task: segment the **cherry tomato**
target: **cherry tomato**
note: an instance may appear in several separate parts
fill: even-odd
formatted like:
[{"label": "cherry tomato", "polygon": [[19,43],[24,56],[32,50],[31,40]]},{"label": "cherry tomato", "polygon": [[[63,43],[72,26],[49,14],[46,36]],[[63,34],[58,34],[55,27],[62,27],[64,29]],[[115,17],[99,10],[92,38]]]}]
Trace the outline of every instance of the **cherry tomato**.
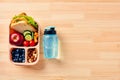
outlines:
[{"label": "cherry tomato", "polygon": [[31,40],[30,42],[30,46],[35,46],[35,44],[34,40]]},{"label": "cherry tomato", "polygon": [[25,41],[24,40],[23,45],[27,47],[27,45],[28,47],[30,43],[29,42],[29,41]]}]

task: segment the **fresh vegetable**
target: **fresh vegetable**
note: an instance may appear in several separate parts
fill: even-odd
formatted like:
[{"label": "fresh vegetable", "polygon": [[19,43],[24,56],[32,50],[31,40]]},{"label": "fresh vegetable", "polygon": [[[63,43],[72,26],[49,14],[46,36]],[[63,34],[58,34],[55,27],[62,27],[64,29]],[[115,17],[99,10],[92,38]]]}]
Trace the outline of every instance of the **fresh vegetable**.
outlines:
[{"label": "fresh vegetable", "polygon": [[35,44],[34,40],[31,40],[30,42],[30,46],[35,46]]},{"label": "fresh vegetable", "polygon": [[30,15],[29,17],[26,13],[22,13],[20,14],[19,14],[13,17],[12,21],[11,19],[10,28],[10,40],[9,40],[12,45],[19,46],[27,46],[25,47],[31,46],[35,46],[38,42],[38,25]]},{"label": "fresh vegetable", "polygon": [[31,37],[32,35],[32,39],[34,39],[34,32],[32,32]]},{"label": "fresh vegetable", "polygon": [[29,41],[24,41],[23,44],[24,46],[28,47],[29,45]]},{"label": "fresh vegetable", "polygon": [[25,41],[24,40],[23,45],[27,47],[30,46],[35,46],[35,44],[34,40],[30,40],[32,41]]},{"label": "fresh vegetable", "polygon": [[23,34],[25,36],[28,34],[30,34],[31,36],[32,32],[28,30],[25,30]]},{"label": "fresh vegetable", "polygon": [[31,41],[32,40],[32,36],[29,34],[28,33],[25,37],[26,42],[27,41]]},{"label": "fresh vegetable", "polygon": [[[35,46],[36,44],[38,35],[36,31],[34,34],[34,32],[27,30],[25,30],[23,34],[26,41],[24,41],[23,45],[26,46]],[[36,39],[36,42],[33,40]],[[36,38],[33,37],[37,36],[36,37]]]},{"label": "fresh vegetable", "polygon": [[34,34],[34,42],[37,43],[38,41],[38,33],[36,31]]},{"label": "fresh vegetable", "polygon": [[37,24],[32,17],[28,16],[24,13],[22,13],[18,15],[13,17],[14,22],[25,21],[29,24],[36,28],[37,30],[38,26]]},{"label": "fresh vegetable", "polygon": [[26,42],[27,41],[32,41],[30,40],[34,39],[34,32],[28,31],[30,30],[25,30],[23,34],[25,37]]}]

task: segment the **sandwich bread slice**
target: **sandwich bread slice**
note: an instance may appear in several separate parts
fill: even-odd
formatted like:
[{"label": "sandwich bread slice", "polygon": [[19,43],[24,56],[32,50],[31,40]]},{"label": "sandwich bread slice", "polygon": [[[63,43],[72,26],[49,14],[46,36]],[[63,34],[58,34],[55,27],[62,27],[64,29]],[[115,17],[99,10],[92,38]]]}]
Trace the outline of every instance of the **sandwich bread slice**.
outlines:
[{"label": "sandwich bread slice", "polygon": [[22,33],[26,30],[29,30],[34,32],[37,31],[38,27],[37,23],[34,21],[32,17],[26,15],[26,13],[22,13],[18,15],[13,17],[13,18],[10,25],[11,28],[21,33]]}]

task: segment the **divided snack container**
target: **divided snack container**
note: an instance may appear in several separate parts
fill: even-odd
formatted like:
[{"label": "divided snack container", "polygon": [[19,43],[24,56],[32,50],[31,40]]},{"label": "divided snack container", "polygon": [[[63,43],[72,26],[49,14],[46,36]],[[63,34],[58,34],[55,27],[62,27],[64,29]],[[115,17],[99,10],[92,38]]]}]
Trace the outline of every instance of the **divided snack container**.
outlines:
[{"label": "divided snack container", "polygon": [[40,39],[40,29],[38,25],[34,20],[32,17],[26,15],[26,13],[21,13],[23,14],[20,14],[14,17],[13,18],[10,23],[9,28],[9,56],[10,60],[13,64],[20,65],[35,65],[39,60],[39,53],[40,49],[39,51]]}]

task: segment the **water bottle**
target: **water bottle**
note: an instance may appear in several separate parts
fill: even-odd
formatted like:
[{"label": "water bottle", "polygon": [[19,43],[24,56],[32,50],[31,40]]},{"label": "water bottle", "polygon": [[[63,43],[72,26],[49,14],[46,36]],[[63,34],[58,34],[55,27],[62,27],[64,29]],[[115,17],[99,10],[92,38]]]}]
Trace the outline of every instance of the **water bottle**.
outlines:
[{"label": "water bottle", "polygon": [[44,57],[48,59],[55,58],[59,57],[58,56],[58,36],[56,34],[55,27],[51,26],[50,26],[46,28],[44,32],[43,39],[43,43],[44,53]]}]

